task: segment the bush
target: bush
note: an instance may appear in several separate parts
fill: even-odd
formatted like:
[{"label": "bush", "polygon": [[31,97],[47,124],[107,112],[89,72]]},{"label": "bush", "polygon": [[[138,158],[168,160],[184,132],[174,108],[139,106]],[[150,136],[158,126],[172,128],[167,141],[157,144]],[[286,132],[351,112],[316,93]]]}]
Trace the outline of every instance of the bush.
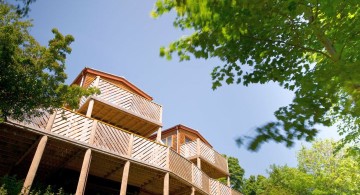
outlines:
[{"label": "bush", "polygon": [[[21,180],[16,179],[16,176],[10,176],[4,175],[6,176],[0,177],[0,195],[17,195],[21,193],[21,190],[23,185],[23,181]],[[49,185],[46,188],[45,185],[39,184],[37,184],[37,185],[33,187],[33,191],[32,189],[29,194],[32,195],[70,195],[69,193],[65,193],[62,188],[56,189],[56,188]]]}]

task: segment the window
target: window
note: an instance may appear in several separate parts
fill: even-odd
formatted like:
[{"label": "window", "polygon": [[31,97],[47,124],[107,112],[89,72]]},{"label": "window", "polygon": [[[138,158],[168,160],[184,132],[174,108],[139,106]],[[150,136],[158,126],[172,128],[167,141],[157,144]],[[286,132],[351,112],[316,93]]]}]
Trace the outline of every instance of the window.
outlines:
[{"label": "window", "polygon": [[188,143],[192,141],[191,139],[185,136],[185,143]]},{"label": "window", "polygon": [[169,136],[169,137],[162,139],[162,142],[166,145],[171,147],[172,145],[172,136]]}]

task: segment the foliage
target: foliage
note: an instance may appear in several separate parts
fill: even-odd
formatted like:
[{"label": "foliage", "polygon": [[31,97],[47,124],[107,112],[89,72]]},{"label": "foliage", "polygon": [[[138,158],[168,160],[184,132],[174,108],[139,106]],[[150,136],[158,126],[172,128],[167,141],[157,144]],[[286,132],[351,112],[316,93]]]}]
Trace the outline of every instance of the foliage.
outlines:
[{"label": "foliage", "polygon": [[[223,155],[224,157],[228,159],[228,165],[230,176],[230,182],[231,188],[241,192],[242,190],[243,185],[244,181],[244,173],[245,173],[244,169],[240,166],[239,161],[237,158],[229,156]],[[227,184],[227,178],[222,178],[218,180],[222,182],[222,183]]]},{"label": "foliage", "polygon": [[292,168],[287,166],[278,166],[272,165],[270,171],[270,176],[267,183],[266,190],[264,190],[270,194],[276,194],[275,191],[279,194],[288,194],[290,195],[295,194],[293,195],[300,194],[309,194],[310,193],[314,183],[313,178],[312,176],[305,173],[296,168]]},{"label": "foliage", "polygon": [[[296,139],[313,140],[318,132],[319,125],[328,126],[339,124],[339,134],[344,136],[343,144],[360,142],[360,67],[358,55],[360,48],[360,20],[359,16],[360,2],[355,0],[346,1],[336,0],[329,1],[307,0],[258,0],[196,1],[158,0],[152,13],[155,18],[172,10],[176,10],[177,16],[174,22],[174,26],[181,29],[191,29],[195,32],[189,36],[184,36],[172,43],[166,48],[162,47],[159,54],[170,59],[174,52],[183,60],[189,60],[191,55],[197,58],[217,58],[222,61],[223,65],[215,67],[212,73],[213,89],[220,87],[223,83],[230,84],[236,83],[245,85],[274,82],[287,89],[295,92],[295,99],[287,106],[281,107],[274,113],[277,120],[266,124],[256,129],[257,135],[251,139],[248,149],[257,150],[262,143],[272,140],[282,142],[291,147]],[[237,140],[240,144],[244,143],[244,138]]]},{"label": "foliage", "polygon": [[[35,0],[16,0],[14,1],[19,2],[21,3],[16,3],[14,6],[16,7],[16,11],[19,15],[25,17],[23,16],[27,16],[30,10],[30,4],[34,3],[35,2],[37,1]],[[0,2],[2,1],[6,1],[4,0],[0,0]]]},{"label": "foliage", "polygon": [[264,191],[265,186],[266,182],[266,177],[265,177],[261,175],[256,176],[252,175],[247,179],[245,179],[245,180],[242,192],[246,195],[251,195],[262,194]]},{"label": "foliage", "polygon": [[0,192],[0,194],[11,194],[9,195],[15,194],[19,194],[22,188],[23,184],[23,182],[15,178],[17,177],[13,176],[8,176],[6,175],[0,178],[0,186],[2,186]]},{"label": "foliage", "polygon": [[359,194],[360,192],[359,185],[360,187],[360,162],[356,160],[353,156],[347,156],[345,149],[335,152],[336,147],[336,143],[330,140],[326,140],[324,141],[320,141],[313,143],[312,148],[308,149],[303,147],[298,154],[298,165],[300,170],[307,174],[311,175],[314,181],[313,194]]},{"label": "foliage", "polygon": [[66,105],[72,108],[76,108],[80,97],[84,95],[86,96],[98,91],[94,89],[87,90],[83,89],[78,86],[69,86],[64,84],[67,77],[65,71],[65,63],[66,55],[71,52],[70,44],[75,39],[70,35],[63,36],[57,29],[53,29],[54,38],[49,41],[48,47],[41,46],[29,33],[28,30],[32,25],[30,21],[22,19],[16,12],[14,8],[6,4],[0,4],[0,43],[1,41],[0,53],[0,121],[6,119],[6,117],[11,117],[15,119],[22,120],[30,115],[39,115],[44,111],[48,111],[52,112],[52,109]]},{"label": "foliage", "polygon": [[345,149],[339,151],[335,154],[336,143],[330,140],[323,141],[317,141],[313,143],[312,147],[308,149],[304,147],[298,153],[298,168],[293,168],[286,166],[271,166],[269,173],[269,176],[263,184],[261,193],[256,187],[255,190],[256,194],[287,194],[291,195],[324,194],[360,194],[360,189],[357,187],[360,186],[360,163],[352,156],[346,156]]},{"label": "foliage", "polygon": [[360,186],[360,162],[352,155],[347,155],[347,149],[343,149],[335,153],[336,149],[336,143],[330,140],[326,140],[324,141],[318,141],[314,142],[311,148],[307,148],[303,147],[298,153],[298,167],[294,168],[286,166],[278,166],[274,165],[270,167],[269,178],[250,176],[250,178],[245,180],[243,191],[245,195],[297,195],[303,195],[312,194],[316,195],[325,194],[360,194],[360,189],[357,187]]},{"label": "foliage", "polygon": [[[11,195],[20,194],[23,184],[22,180],[18,180],[15,176],[10,176],[4,175],[6,176],[0,177],[0,195],[7,195],[7,194]],[[33,187],[33,189],[28,193],[31,195],[66,195],[69,193],[65,193],[62,188],[56,189],[53,187],[49,185],[46,187],[41,187],[41,185]]]}]

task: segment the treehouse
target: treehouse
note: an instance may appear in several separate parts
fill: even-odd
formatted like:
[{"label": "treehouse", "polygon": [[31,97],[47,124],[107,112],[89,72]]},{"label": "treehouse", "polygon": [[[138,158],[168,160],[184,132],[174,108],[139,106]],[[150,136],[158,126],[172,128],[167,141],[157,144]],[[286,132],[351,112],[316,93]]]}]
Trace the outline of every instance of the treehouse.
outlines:
[{"label": "treehouse", "polygon": [[[9,175],[16,175],[20,179],[24,179],[22,193],[27,194],[36,183],[43,183],[62,186],[66,192],[80,194],[138,194],[143,195],[162,194],[166,195],[197,194],[238,195],[240,193],[230,188],[227,160],[221,155],[215,151],[208,141],[197,131],[183,125],[178,125],[162,132],[162,107],[153,101],[152,97],[122,77],[117,76],[86,67],[72,83],[86,88],[95,86],[100,90],[101,94],[81,98],[78,110],[69,110],[65,108],[58,109],[53,113],[44,113],[40,116],[34,116],[22,122],[10,119],[0,125],[0,176]],[[223,177],[228,177],[228,185],[221,184],[217,179]]]}]

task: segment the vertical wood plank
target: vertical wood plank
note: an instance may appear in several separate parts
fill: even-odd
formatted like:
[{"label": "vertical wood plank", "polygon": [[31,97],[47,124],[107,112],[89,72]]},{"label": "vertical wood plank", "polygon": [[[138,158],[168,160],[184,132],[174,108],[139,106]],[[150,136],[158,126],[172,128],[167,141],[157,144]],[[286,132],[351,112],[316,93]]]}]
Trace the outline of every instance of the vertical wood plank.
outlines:
[{"label": "vertical wood plank", "polygon": [[160,126],[157,131],[157,133],[156,142],[161,143],[161,137],[162,129]]},{"label": "vertical wood plank", "polygon": [[192,183],[195,183],[194,170],[194,165],[192,162],[191,167],[191,179]]},{"label": "vertical wood plank", "polygon": [[128,152],[127,152],[129,157],[131,158],[132,154],[133,144],[134,139],[134,135],[132,134],[130,134],[129,146],[128,147]]},{"label": "vertical wood plank", "polygon": [[196,140],[196,144],[197,154],[196,152],[197,156],[200,156],[201,154],[201,150],[200,152],[201,148],[200,144],[200,140],[198,137]]},{"label": "vertical wood plank", "polygon": [[30,167],[24,183],[23,186],[21,193],[22,194],[27,195],[29,192],[34,179],[39,165],[45,148],[48,138],[47,136],[43,136],[40,141],[37,148],[34,156]]},{"label": "vertical wood plank", "polygon": [[165,175],[164,180],[164,182],[163,195],[169,195],[169,173],[168,171]]},{"label": "vertical wood plank", "polygon": [[88,106],[87,112],[86,113],[86,117],[92,118],[91,117],[94,104],[94,100],[92,99],[90,99]]},{"label": "vertical wood plank", "polygon": [[91,158],[91,149],[87,149],[86,153],[85,153],[83,162],[79,178],[76,193],[76,195],[83,195],[85,192],[86,183],[90,166]]},{"label": "vertical wood plank", "polygon": [[221,195],[220,182],[218,181],[216,181],[217,187],[217,194],[220,195]]},{"label": "vertical wood plank", "polygon": [[[91,116],[94,104],[94,100],[92,98],[89,103],[86,115],[87,117],[91,118]],[[93,88],[94,87],[98,87],[100,80],[100,76],[96,76],[94,84]]]},{"label": "vertical wood plank", "polygon": [[168,147],[167,150],[166,163],[166,167],[169,171],[170,167],[170,147]]},{"label": "vertical wood plank", "polygon": [[50,116],[45,129],[46,131],[50,131],[52,127],[56,117],[57,111],[53,111],[55,112]]},{"label": "vertical wood plank", "polygon": [[200,170],[201,168],[201,160],[198,156],[197,158],[197,166]]},{"label": "vertical wood plank", "polygon": [[120,195],[126,195],[127,187],[129,172],[130,165],[130,161],[126,161],[125,165],[124,166],[122,178],[121,184]]},{"label": "vertical wood plank", "polygon": [[95,138],[96,130],[98,121],[96,120],[94,120],[92,125],[91,132],[89,138],[89,145],[93,145]]}]

